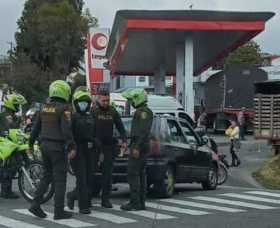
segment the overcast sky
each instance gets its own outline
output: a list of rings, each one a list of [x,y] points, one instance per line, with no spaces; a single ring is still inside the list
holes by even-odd
[[[120,9],[158,9],[156,10],[165,9],[188,9],[190,4],[193,4],[193,9],[217,10],[246,11],[271,11],[277,13],[266,25],[266,29],[264,32],[257,36],[256,40],[260,45],[263,52],[268,52],[278,54],[280,54],[280,7],[279,0],[85,0],[85,7],[90,9],[91,13],[99,19],[100,27],[111,27],[113,22],[116,11]],[[25,0],[0,0],[0,54],[5,54],[9,48],[9,44],[6,42],[14,41],[14,34],[17,28],[16,21],[21,15]]]

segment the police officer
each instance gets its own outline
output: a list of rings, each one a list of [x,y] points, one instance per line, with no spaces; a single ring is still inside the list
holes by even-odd
[[[4,100],[4,105],[5,111],[2,113],[0,113],[0,136],[5,136],[5,133],[10,129],[16,129],[20,127],[21,120],[20,119],[16,114],[19,110],[20,105],[23,105],[27,103],[25,98],[22,95],[13,93],[14,94],[7,95]],[[2,174],[3,180],[2,178],[1,193],[1,197],[9,199],[16,199],[20,197],[12,191],[12,179],[15,173],[16,172],[12,170],[13,166],[12,168],[11,166],[11,170],[1,170],[5,173]]]
[[[77,156],[72,160],[71,164],[75,173],[76,179],[76,188],[72,191],[67,193],[67,204],[70,209],[73,209],[74,205],[74,201],[78,198],[79,212],[83,214],[90,214],[91,198],[90,189],[91,185],[91,181],[93,173],[93,155],[92,150],[88,149],[88,144],[93,142],[93,116],[89,113],[91,102],[91,98],[89,92],[79,90],[74,93],[73,97],[73,101],[74,107],[76,111],[72,116],[72,124],[73,134],[77,148]]]
[[[95,143],[98,151],[99,151],[103,154],[104,158],[102,169],[103,178],[102,179],[102,199],[101,206],[107,208],[112,208],[112,205],[109,200],[110,196],[111,188],[111,183],[113,166],[114,156],[115,155],[114,150],[114,142],[113,131],[114,125],[119,132],[122,139],[123,143],[122,147],[126,147],[126,133],[120,116],[114,107],[110,105],[110,95],[108,91],[101,91],[99,98],[98,105],[95,109],[93,113],[95,126]]]
[[[131,196],[130,197],[130,202],[127,203],[121,206],[121,209],[129,211],[132,210],[145,210],[146,188],[146,156],[148,148],[149,138],[150,133],[153,119],[153,114],[151,110],[147,107],[147,97],[146,93],[144,89],[134,89],[123,93],[122,95],[130,101],[132,105],[136,110],[133,116],[132,124],[131,129],[131,151],[128,163],[128,184],[129,182]]]
[[[31,153],[35,141],[40,133],[42,157],[45,169],[44,177],[42,179],[39,185],[29,211],[38,217],[43,218],[47,216],[40,206],[42,198],[51,181],[53,181],[55,190],[54,203],[55,201],[54,210],[54,220],[72,218],[72,213],[64,211],[64,200],[66,188],[67,166],[67,158],[72,159],[76,156],[75,145],[72,134],[71,123],[71,114],[69,105],[67,103],[69,100],[71,92],[71,88],[65,81],[57,80],[52,83],[49,87],[49,98],[42,108],[38,115],[32,131],[29,143]]]

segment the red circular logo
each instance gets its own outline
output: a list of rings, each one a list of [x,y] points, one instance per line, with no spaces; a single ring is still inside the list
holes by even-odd
[[[92,38],[92,46],[97,50],[101,50],[107,47],[108,41],[108,40],[107,36],[101,33],[99,33],[95,34]]]

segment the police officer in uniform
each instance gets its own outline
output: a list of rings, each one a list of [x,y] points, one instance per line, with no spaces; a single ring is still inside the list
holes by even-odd
[[[98,105],[95,109],[93,113],[95,128],[94,132],[96,137],[95,142],[98,151],[102,153],[104,157],[102,172],[103,175],[102,180],[102,199],[101,206],[107,208],[112,208],[112,205],[109,199],[111,191],[111,183],[113,167],[113,163],[115,154],[114,149],[114,143],[113,130],[115,126],[119,133],[122,139],[123,143],[122,147],[126,147],[126,133],[120,116],[114,107],[110,105],[110,95],[108,91],[101,91],[99,98]]]
[[[5,136],[6,132],[10,129],[15,129],[20,128],[21,119],[15,114],[19,111],[19,106],[27,103],[25,98],[22,95],[13,93],[14,94],[7,95],[4,100],[4,105],[5,111],[2,113],[0,113],[0,136]],[[20,197],[12,191],[12,179],[15,174],[15,170],[12,169],[14,168],[10,166],[8,170],[3,169],[2,172],[1,197],[8,199],[16,199]]]
[[[144,89],[134,89],[121,94],[131,102],[131,104],[136,110],[133,116],[132,124],[131,129],[131,142],[130,151],[131,151],[128,163],[128,184],[129,182],[131,196],[130,197],[130,202],[127,203],[121,206],[121,209],[129,211],[134,210],[145,210],[146,188],[146,156],[148,149],[149,137],[153,120],[153,114],[151,110],[147,107],[147,95]]]
[[[35,141],[40,134],[42,156],[45,169],[44,177],[42,179],[37,190],[29,211],[38,217],[43,218],[47,216],[40,206],[42,198],[51,181],[53,181],[55,189],[54,204],[54,220],[63,219],[67,219],[72,217],[72,213],[64,211],[64,200],[66,188],[67,168],[67,158],[72,159],[76,156],[75,145],[72,134],[71,123],[71,111],[69,105],[67,104],[69,100],[71,92],[71,88],[65,81],[57,80],[52,83],[49,87],[49,98],[42,108],[38,115],[32,131],[29,143],[31,153]]]
[[[91,194],[90,189],[92,181],[91,181],[93,173],[93,151],[89,149],[88,144],[93,142],[93,124],[94,124],[92,115],[89,113],[91,102],[91,97],[89,93],[85,91],[78,90],[74,93],[73,97],[73,101],[74,107],[76,111],[72,116],[72,124],[73,134],[75,141],[77,149],[77,153],[76,157],[72,160],[71,165],[75,173],[76,179],[76,188],[72,191],[67,193],[67,204],[70,209],[74,209],[74,201],[78,199],[79,208],[79,212],[83,214],[90,214],[91,198]]]

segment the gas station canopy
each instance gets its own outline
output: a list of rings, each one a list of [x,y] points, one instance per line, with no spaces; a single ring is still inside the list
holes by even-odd
[[[187,10],[171,11],[122,10],[117,12],[111,34],[107,50],[106,55],[109,60],[109,67],[113,75],[152,75],[161,63],[165,65],[166,75],[176,75],[176,51],[181,44],[184,50],[185,37],[190,33],[193,38],[193,75],[197,75],[221,59],[225,57],[232,51],[248,41],[264,30],[266,21],[275,15],[271,12],[235,12],[213,11]]]

